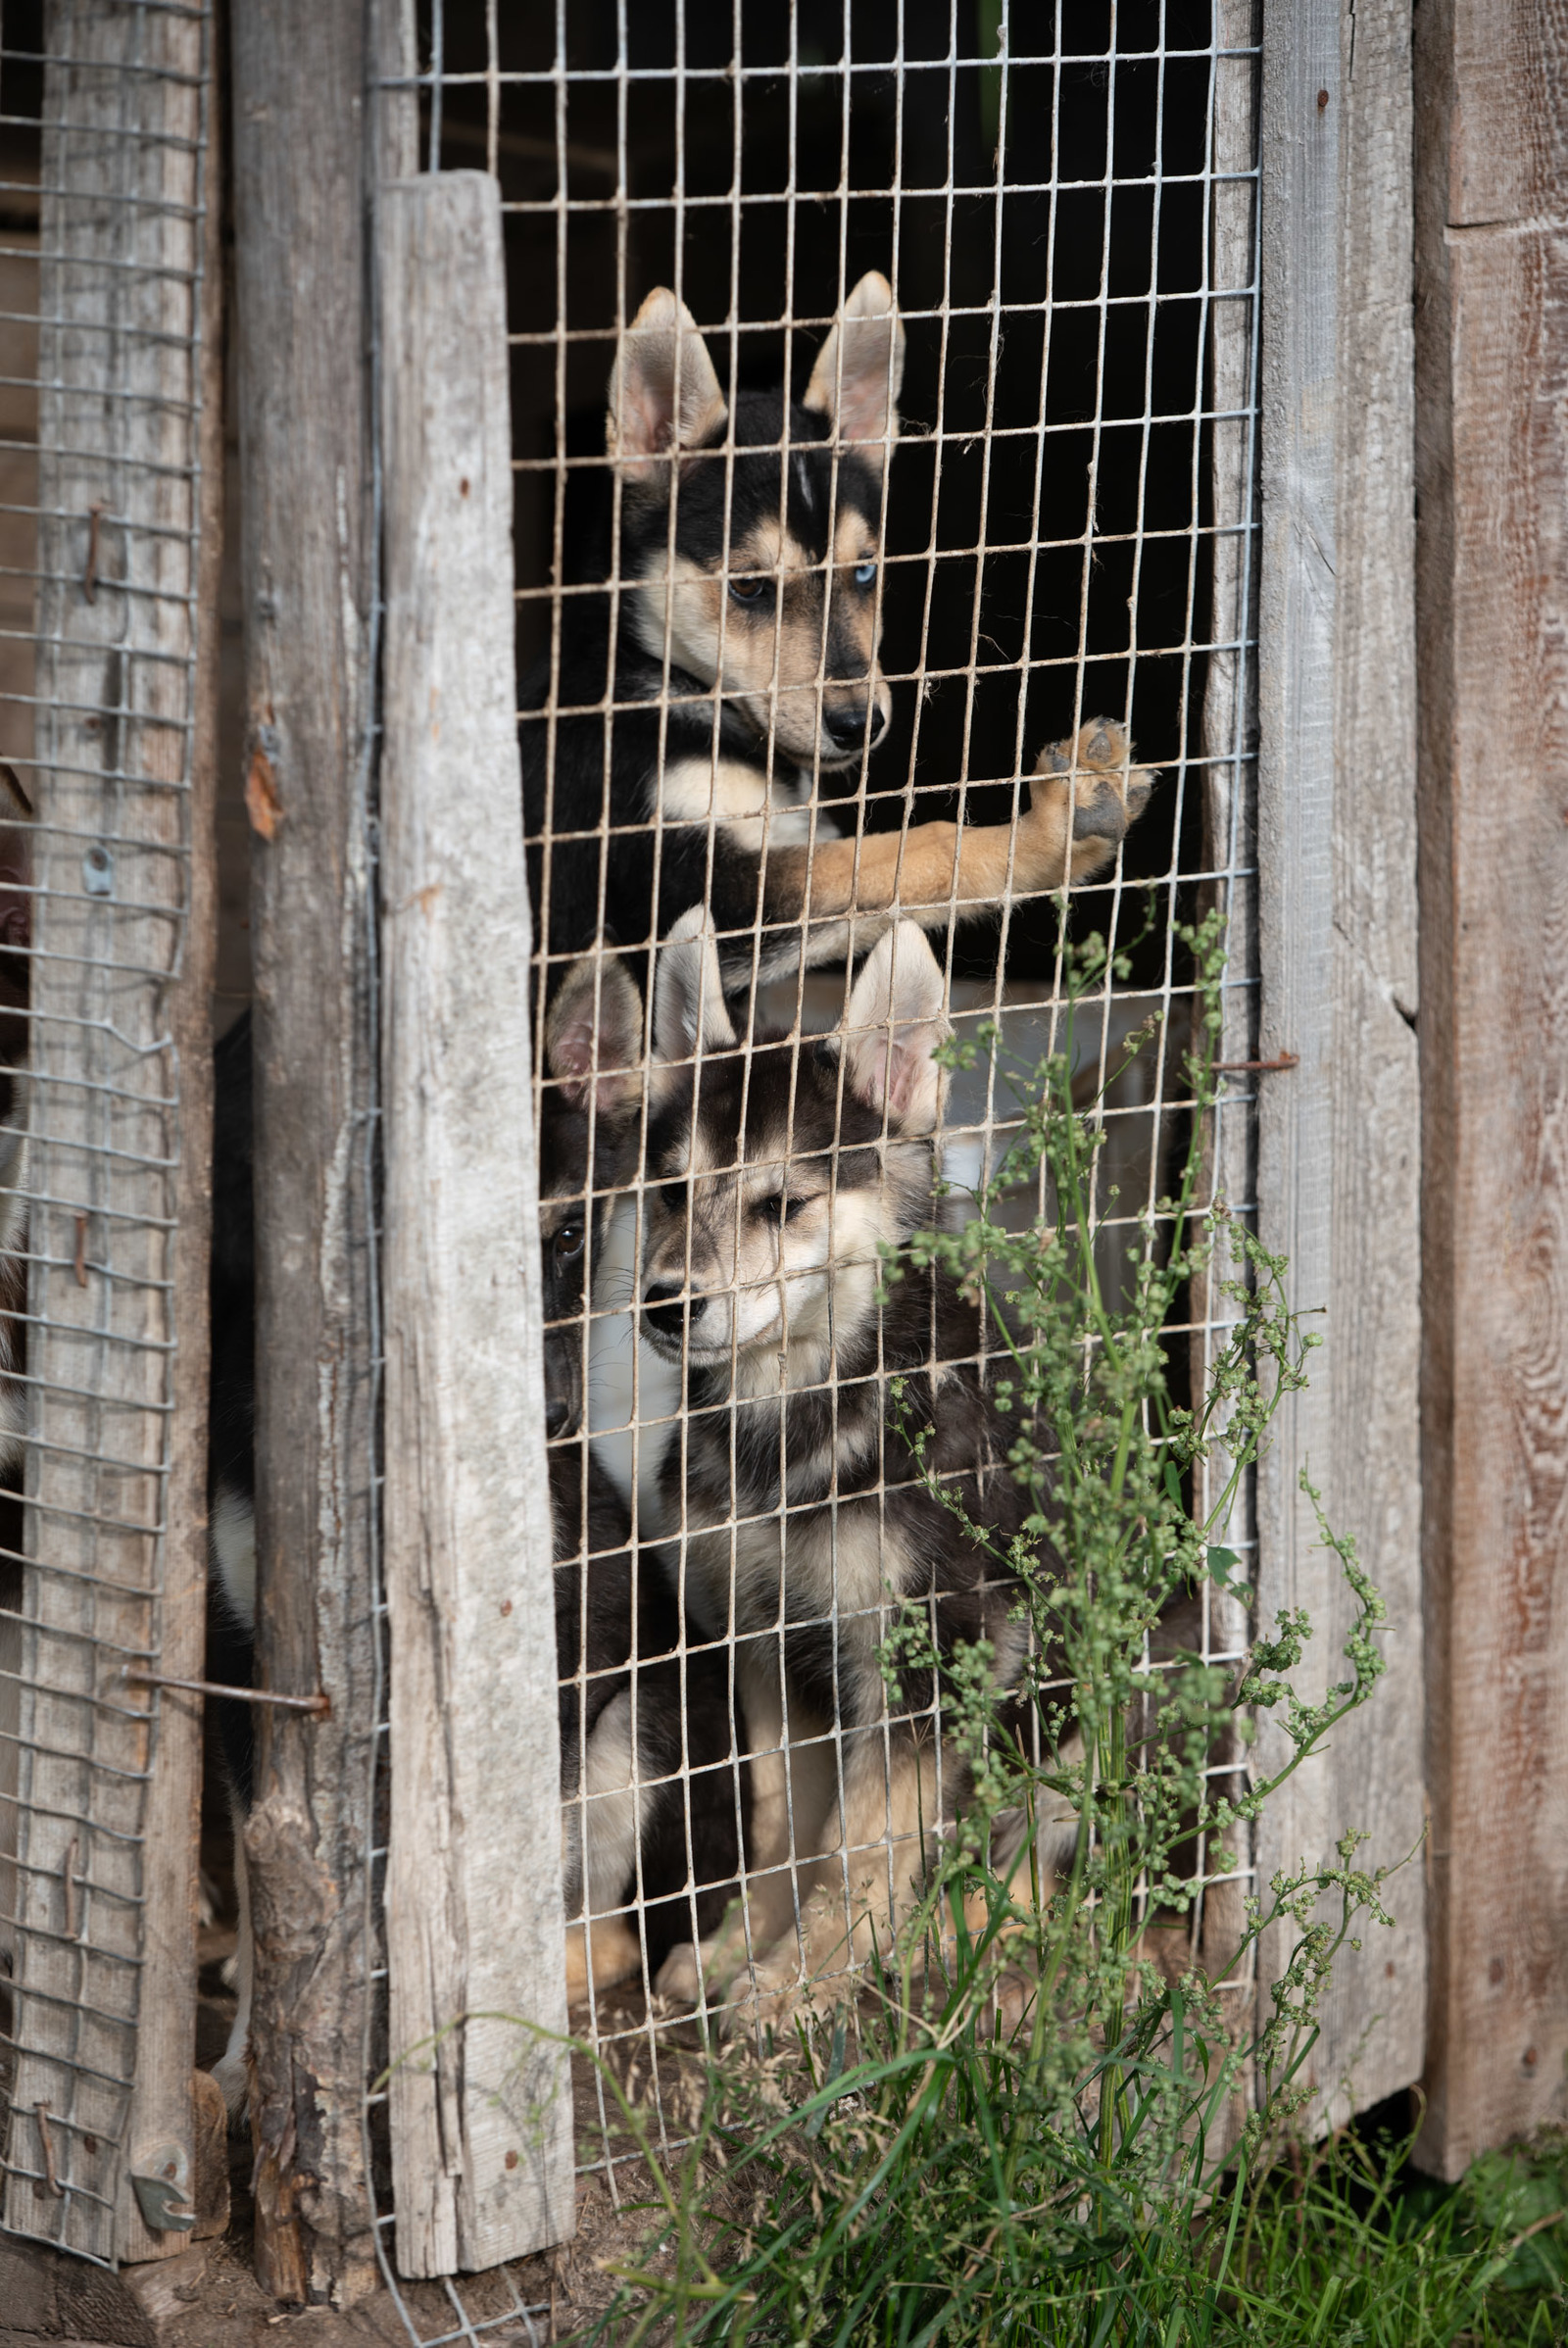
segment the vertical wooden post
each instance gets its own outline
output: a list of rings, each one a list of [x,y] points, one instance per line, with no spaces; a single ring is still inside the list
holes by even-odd
[[[206,80],[193,107],[205,137],[199,203],[198,407],[191,433],[195,472],[195,651],[189,760],[187,898],[178,981],[168,1002],[179,1091],[178,1168],[173,1184],[175,1227],[172,1243],[174,1355],[170,1436],[160,1670],[173,1678],[202,1677],[206,1665],[207,1438],[210,1362],[208,1304],[212,1193],[212,996],[217,954],[217,769],[220,633],[219,593],[223,537],[222,91],[215,22],[208,22],[202,63]],[[192,2135],[191,2074],[195,2052],[200,1821],[203,1760],[200,1700],[164,1690],[158,1698],[159,1730],[148,1806],[143,1988],[131,2130],[131,2149]],[[184,2232],[148,2233],[131,2191],[122,2185],[121,2259],[177,2254],[190,2240]],[[192,2194],[199,2163],[191,2142]]]
[[[193,638],[216,546],[198,563],[198,528],[213,517],[211,378],[201,339],[215,330],[214,189],[202,154],[213,99],[210,17],[84,0],[56,0],[46,13],[40,282],[36,833],[29,1243],[32,1261],[27,1530],[20,1641],[16,2042],[5,2224],[97,2257],[145,2258],[184,2246],[184,2235],[147,2230],[128,2172],[191,2157],[199,1712],[185,1699],[136,1693],[122,1674],[139,1661],[188,1675],[201,1652],[206,1388],[207,989],[211,949],[212,647]]]
[[[1564,1325],[1568,1310],[1568,1203],[1564,1168],[1564,907],[1568,898],[1568,66],[1556,15],[1526,0],[1433,0],[1417,12],[1417,245],[1422,1011],[1426,1345],[1423,1384],[1433,1910],[1431,2018],[1422,2162],[1454,2177],[1480,2150],[1568,2117],[1568,1614],[1560,1599],[1568,1548]]]
[[[1275,1801],[1258,1830],[1259,1877],[1331,1860],[1346,1830],[1367,1833],[1360,1863],[1391,1864],[1416,1851],[1424,1822],[1418,1757],[1423,1705],[1416,1393],[1419,1353],[1418,1135],[1415,959],[1413,529],[1408,12],[1390,0],[1265,0],[1262,128],[1264,353],[1259,813],[1261,1058],[1295,1053],[1298,1065],[1261,1077],[1258,1204],[1264,1245],[1290,1255],[1292,1299],[1323,1336],[1306,1394],[1289,1398],[1259,1477],[1260,1614],[1302,1605],[1315,1628],[1308,1661],[1319,1688],[1340,1677],[1352,1604],[1298,1481],[1309,1473],[1336,1530],[1351,1535],[1388,1606],[1388,1677],[1371,1701]],[[1389,1887],[1396,1932],[1373,1931],[1338,1960],[1309,2075],[1325,2122],[1369,2105],[1418,2076],[1424,2033],[1424,1886],[1418,1862]],[[1281,1731],[1262,1724],[1259,1767],[1281,1755]],[[1288,1951],[1285,1932],[1264,1953],[1265,1979],[1277,1974]]]
[[[1420,1566],[1420,1128],[1416,876],[1411,11],[1398,0],[1354,0],[1341,14],[1341,112],[1333,838],[1333,1083],[1334,1238],[1322,1364],[1328,1371],[1334,1418],[1331,1482],[1324,1488],[1334,1526],[1352,1535],[1389,1610],[1380,1640],[1390,1667],[1370,1705],[1335,1735],[1330,1769],[1336,1792],[1324,1825],[1366,1832],[1363,1861],[1405,1864],[1386,1892],[1396,1929],[1370,1931],[1335,1964],[1317,2074],[1335,2123],[1412,2082],[1423,2061],[1427,1984],[1421,1750],[1425,1690]],[[1350,1603],[1336,1563],[1319,1555],[1334,1584],[1332,1665],[1341,1679]]]
[[[544,1445],[542,1322],[528,1044],[529,925],[516,735],[510,410],[499,187],[488,175],[455,171],[386,187],[379,203],[386,630],[382,823],[387,1302],[385,1571],[391,1637],[392,1816],[387,1886],[392,2151],[399,2271],[420,2275],[488,2267],[569,2235],[574,2210],[569,2075],[563,2048],[532,2033],[565,2031],[550,1497]]]
[[[259,2275],[282,2299],[350,2300],[373,2285],[376,2269],[363,2126],[373,1926],[368,1892],[376,1682],[372,1611],[374,1425],[372,1211],[374,1059],[368,807],[373,700],[374,516],[368,259],[368,13],[358,0],[276,0],[233,12],[235,274],[249,726],[247,803],[253,826],[257,1252],[258,1665],[263,1682],[285,1692],[327,1694],[329,1719],[262,1713],[258,1800],[247,1830],[258,1967],[254,2026]]]

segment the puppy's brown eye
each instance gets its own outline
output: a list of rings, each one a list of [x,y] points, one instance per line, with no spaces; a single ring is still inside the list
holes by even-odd
[[[767,593],[766,583],[760,579],[730,579],[729,591],[733,599],[743,605],[755,607],[763,601]]]
[[[569,1223],[561,1227],[555,1236],[554,1246],[557,1261],[563,1263],[569,1262],[581,1254],[585,1244],[585,1226]]]

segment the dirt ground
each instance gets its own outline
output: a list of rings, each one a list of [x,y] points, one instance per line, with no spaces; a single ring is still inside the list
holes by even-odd
[[[605,2115],[612,2119],[609,2148],[615,2154],[618,2208],[602,2174],[578,2178],[577,2232],[570,2246],[514,2264],[502,2274],[464,2277],[453,2284],[470,2324],[497,2323],[483,2337],[500,2348],[571,2342],[607,2307],[618,2286],[605,2266],[637,2263],[653,2225],[653,2183],[606,2092],[604,2105],[590,2065],[573,2066],[579,2157],[606,2143]],[[318,2308],[282,2310],[258,2286],[253,2270],[252,2152],[247,2136],[229,2138],[231,2214],[227,2234],[186,2252],[137,2282],[159,2348],[281,2348],[297,2336],[316,2348],[408,2347],[411,2332],[390,2292],[380,2292],[348,2312]],[[218,1922],[202,1934],[197,2059],[208,2068],[223,2050],[235,2004],[220,1972],[234,1945],[232,1928]],[[635,2102],[645,2099],[649,2083],[648,2042],[634,2036],[642,2015],[639,1995],[600,2008],[599,2029],[628,2031],[616,2069]],[[419,2342],[432,2341],[458,2329],[462,2321],[444,2284],[403,2284],[401,2292]],[[695,2072],[685,2049],[673,2044],[660,2061],[666,2110],[689,2107]],[[496,2322],[514,2312],[514,2291],[532,2312],[532,2330],[523,2319]],[[0,2348],[10,2348],[11,2335],[0,2329]]]

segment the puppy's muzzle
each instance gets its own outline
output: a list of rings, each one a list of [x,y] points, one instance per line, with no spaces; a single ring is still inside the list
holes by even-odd
[[[546,1401],[545,1415],[547,1439],[555,1442],[579,1433],[582,1415],[582,1382],[577,1345],[580,1329],[570,1326],[559,1329],[547,1329],[545,1343]]]
[[[823,710],[822,721],[823,733],[839,755],[852,756],[863,746],[868,749],[876,747],[887,728],[888,716],[879,704],[862,701],[840,703]]]
[[[643,1296],[643,1320],[649,1335],[657,1343],[671,1350],[678,1350],[689,1330],[695,1337],[707,1308],[707,1300],[700,1296],[688,1296],[681,1283],[675,1280],[655,1280],[648,1283]]]

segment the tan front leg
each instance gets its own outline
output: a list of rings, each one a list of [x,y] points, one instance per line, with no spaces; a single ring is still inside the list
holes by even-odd
[[[1154,777],[1130,765],[1130,748],[1124,727],[1099,718],[1082,727],[1075,744],[1054,744],[1041,754],[1031,785],[1031,806],[1014,826],[926,822],[904,832],[819,842],[812,848],[775,850],[768,855],[765,885],[768,918],[778,921],[806,912],[808,919],[887,912],[933,919],[952,908],[993,911],[1009,888],[1015,896],[1045,893],[1087,880],[1111,860],[1122,838],[1146,806]]]
[[[803,1944],[799,1952],[783,1941],[756,1972],[763,2019],[777,2026],[785,2023],[803,1994],[814,2006],[827,2008],[854,1986],[846,1977],[864,1965],[876,1949],[888,1956],[900,1929],[918,1903],[924,1879],[926,1849],[938,1816],[938,1781],[934,1753],[897,1735],[887,1743],[875,1733],[857,1737],[846,1764],[842,1825],[835,1806],[817,1869],[818,1884],[803,1914]]]
[[[591,1989],[598,1994],[640,1972],[642,1960],[641,1942],[625,1917],[596,1917],[586,1929],[580,1921],[566,1926],[566,1991],[568,2008],[586,2001]]]

